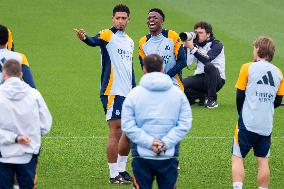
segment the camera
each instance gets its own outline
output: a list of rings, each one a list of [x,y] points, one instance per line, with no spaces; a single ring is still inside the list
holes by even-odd
[[[197,32],[183,32],[179,34],[179,36],[182,42],[183,40],[183,42],[186,41],[190,41],[192,39],[196,39],[197,35]]]

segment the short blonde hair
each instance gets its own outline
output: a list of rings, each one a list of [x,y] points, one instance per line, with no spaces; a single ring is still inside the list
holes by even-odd
[[[275,46],[273,41],[270,37],[266,37],[263,36],[259,37],[254,41],[253,46],[258,49],[257,54],[260,58],[263,58],[270,62],[272,61],[274,56],[275,50]]]

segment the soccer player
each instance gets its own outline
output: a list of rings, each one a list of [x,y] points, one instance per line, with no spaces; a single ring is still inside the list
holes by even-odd
[[[184,90],[182,82],[181,70],[186,66],[186,61],[183,48],[179,36],[175,31],[163,29],[162,27],[165,20],[165,16],[162,10],[157,8],[154,8],[149,10],[147,19],[147,23],[150,33],[140,39],[139,44],[139,58],[142,69],[143,69],[143,61],[145,56],[152,54],[156,54],[160,55],[163,59],[163,72],[170,76],[172,79],[174,84],[179,87],[182,91]],[[121,155],[125,156],[129,153],[130,143],[129,139],[123,134],[120,141],[120,153]]]
[[[232,150],[232,171],[233,189],[241,189],[244,181],[244,169],[243,160],[252,147],[258,164],[258,175],[257,177],[259,189],[268,189],[270,177],[269,162],[271,140],[271,136],[273,125],[274,108],[280,107],[284,91],[284,83],[282,71],[275,66],[271,62],[273,58],[275,50],[274,44],[271,38],[265,37],[259,37],[254,41],[253,48],[254,61],[243,65],[240,71],[239,77],[235,86],[237,89],[237,96],[236,100],[237,104],[237,108],[239,115],[239,119],[236,127]]]
[[[174,85],[171,78],[167,75],[163,73],[163,65],[164,60],[157,53],[144,57],[143,67],[144,75],[140,81],[140,85],[132,90],[127,97],[123,105],[122,118],[122,129],[132,142],[132,153],[133,159],[132,163],[134,178],[134,189],[151,189],[155,177],[158,184],[158,188],[163,189],[171,189],[175,188],[178,174],[178,160],[179,142],[184,138],[191,128],[192,118],[191,109],[188,101],[184,93],[178,87]]]
[[[23,76],[22,77],[25,82],[31,86],[31,87],[36,88],[36,87],[35,83],[33,79],[32,73],[29,67],[29,64],[25,55],[21,53],[11,51],[7,49],[9,46],[9,36],[10,36],[8,28],[2,25],[0,25],[0,85],[3,81],[2,74],[2,68],[5,61],[10,59],[14,59],[21,63],[22,67]]]
[[[109,136],[107,148],[107,155],[110,173],[110,178],[108,182],[118,184],[131,184],[131,178],[125,170],[127,158],[127,156],[122,156],[118,155],[118,146],[121,135],[121,114],[122,104],[126,96],[133,87],[135,87],[135,79],[133,67],[133,56],[134,44],[132,39],[125,33],[125,29],[130,19],[129,16],[130,12],[128,6],[120,4],[114,7],[112,19],[113,27],[103,30],[93,37],[88,37],[84,29],[74,29],[77,34],[78,38],[88,45],[94,47],[100,45],[102,57],[102,66],[101,85],[100,96],[104,109],[109,128]]]
[[[163,59],[164,63],[163,67],[164,69],[164,73],[171,77],[175,85],[179,86],[182,91],[184,90],[182,82],[181,70],[186,66],[186,61],[183,47],[178,34],[172,30],[167,30],[162,28],[163,24],[165,20],[165,15],[162,10],[157,8],[154,8],[149,10],[147,19],[147,23],[150,33],[140,39],[139,44],[139,58],[142,69],[143,67],[143,60],[145,56],[152,54],[156,54],[160,55]]]

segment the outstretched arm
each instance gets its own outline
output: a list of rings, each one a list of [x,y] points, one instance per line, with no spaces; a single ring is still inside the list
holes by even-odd
[[[74,28],[73,30],[74,30],[78,38],[78,39],[82,41],[88,45],[93,47],[97,46],[101,46],[103,42],[104,41],[100,38],[100,34],[95,35],[97,36],[91,37],[87,36],[87,34],[85,30],[83,29],[78,29]]]

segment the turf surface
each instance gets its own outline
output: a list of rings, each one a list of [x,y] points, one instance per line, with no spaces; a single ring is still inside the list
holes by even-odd
[[[53,116],[53,127],[51,133],[43,140],[42,151],[38,170],[39,174],[38,188],[48,189],[61,188],[132,188],[128,186],[112,186],[108,184],[108,167],[106,161],[105,149],[108,131],[99,97],[100,67],[100,57],[99,48],[91,48],[78,41],[71,28],[85,28],[88,34],[95,35],[99,30],[111,27],[111,16],[113,6],[119,2],[110,0],[100,1],[50,0],[46,1],[32,0],[2,0],[0,23],[9,26],[13,33],[16,50],[26,54],[32,69],[38,88],[44,96]],[[213,25],[214,35],[224,43],[226,58],[226,84],[218,96],[219,108],[210,110],[196,106],[192,106],[193,116],[193,128],[182,144],[180,158],[180,167],[178,182],[178,188],[231,188],[231,166],[230,162],[232,138],[237,117],[235,102],[235,90],[234,86],[241,65],[252,60],[252,41],[259,35],[268,35],[274,39],[277,47],[276,56],[273,62],[284,72],[284,48],[283,1],[247,0],[242,1],[224,0],[215,1],[179,0],[156,1],[152,0],[138,1],[121,1],[129,6],[131,10],[131,22],[126,31],[133,39],[135,43],[135,63],[136,81],[143,75],[138,62],[138,39],[148,33],[146,22],[147,11],[151,8],[156,7],[162,8],[166,15],[165,28],[172,29],[178,32],[185,31],[191,31],[195,22],[202,20],[208,21]],[[275,111],[275,121],[273,133],[271,161],[271,188],[279,189],[284,188],[284,106]],[[251,152],[245,162],[246,172],[245,188],[256,188],[256,162]],[[185,69],[183,75],[188,75],[193,71]]]

